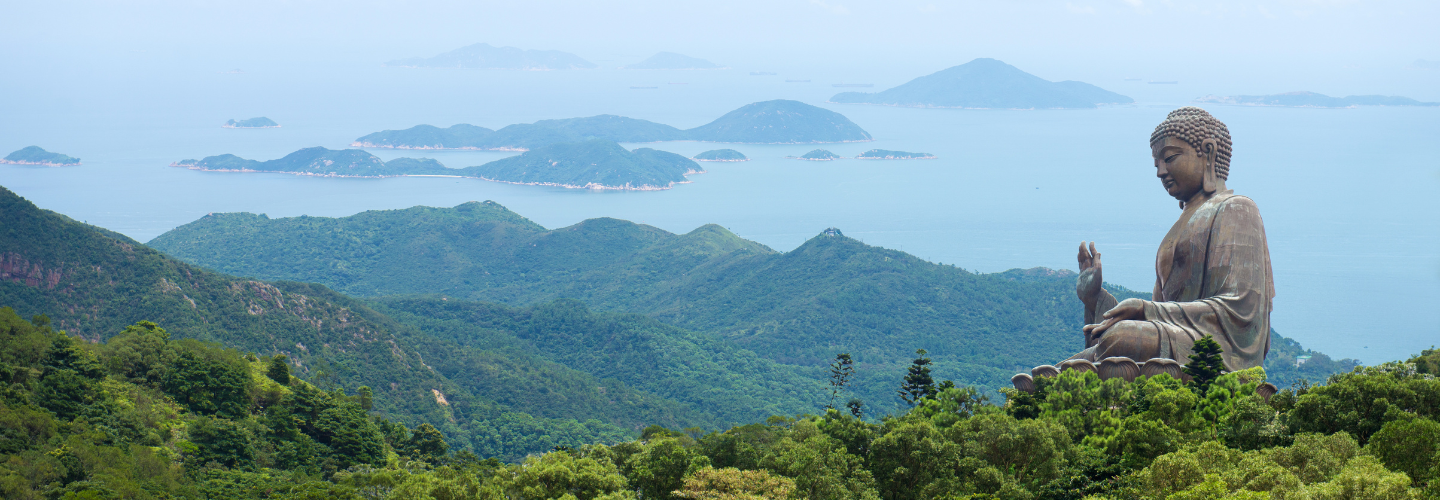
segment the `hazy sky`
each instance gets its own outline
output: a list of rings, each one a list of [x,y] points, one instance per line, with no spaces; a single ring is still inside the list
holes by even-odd
[[[1276,0],[1254,1],[1136,0],[1021,0],[997,1],[891,0],[782,0],[698,2],[672,0],[455,2],[421,1],[248,0],[223,2],[175,1],[69,1],[23,2],[4,0],[8,28],[0,33],[0,54],[9,69],[46,69],[63,73],[111,66],[190,65],[208,67],[374,62],[419,55],[431,55],[476,42],[572,52],[610,68],[635,62],[659,50],[675,51],[743,69],[773,65],[848,66],[879,71],[904,71],[906,79],[980,57],[997,57],[1045,78],[1105,80],[1122,75],[1161,79],[1245,79],[1241,91],[1265,93],[1304,89],[1333,94],[1362,93],[1403,94],[1426,100],[1440,100],[1440,69],[1417,68],[1415,60],[1440,61],[1440,1]]]

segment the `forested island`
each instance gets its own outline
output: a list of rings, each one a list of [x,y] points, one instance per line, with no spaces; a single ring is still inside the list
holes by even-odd
[[[243,120],[238,120],[230,119],[222,126],[225,128],[279,128],[279,124],[265,117],[256,117]]]
[[[28,146],[7,155],[4,159],[0,159],[0,163],[26,165],[59,166],[73,166],[82,164],[80,159],[62,154],[47,151],[37,146]]]
[[[878,93],[844,92],[831,97],[830,102],[842,103],[876,104],[909,107],[966,108],[981,109],[1060,109],[1093,108],[1103,104],[1133,104],[1133,99],[1086,83],[1075,81],[1050,82],[995,59],[979,58],[967,63],[914,79],[904,84]]]
[[[1307,91],[1298,91],[1271,95],[1207,96],[1196,99],[1196,103],[1206,103],[1247,106],[1302,107],[1327,108],[1347,108],[1363,106],[1440,106],[1438,102],[1423,102],[1402,96],[1356,95],[1342,97],[1334,97]]]
[[[539,121],[532,124],[513,124],[497,130],[462,123],[444,129],[424,124],[403,130],[387,130],[362,136],[350,145],[356,147],[415,149],[464,149],[522,151],[545,145],[599,139],[615,142],[636,143],[684,140],[742,143],[811,143],[856,142],[873,140],[868,133],[839,113],[791,100],[773,100],[746,105],[702,126],[687,130],[644,120],[611,115]]]
[[[798,157],[788,157],[792,159],[816,161],[826,161],[842,159],[842,157],[830,151],[822,149],[816,149]]]
[[[697,163],[680,155],[646,148],[630,151],[613,142],[594,139],[575,143],[562,143],[542,146],[521,155],[493,161],[480,166],[452,169],[433,159],[397,158],[388,162],[360,149],[332,150],[321,147],[304,148],[277,160],[261,161],[246,159],[230,154],[177,161],[170,166],[204,171],[281,173],[325,177],[379,178],[409,176],[465,177],[517,184],[593,189],[642,190],[662,190],[687,182],[684,176],[704,172]]]
[[[632,291],[574,274],[576,262],[601,262],[638,280],[692,279],[660,269],[725,267],[717,257],[736,252],[794,272],[791,277],[719,270],[686,288],[653,289],[658,294],[678,293],[675,319],[692,314],[686,305],[730,286],[776,294],[738,302],[727,294],[711,305],[752,321],[790,324],[763,310],[774,306],[794,318],[824,319],[811,335],[779,344],[824,352],[818,359],[780,351],[803,371],[732,346],[741,338],[683,330],[652,316],[592,312],[573,299],[517,307],[433,295],[359,301],[315,284],[235,278],[176,260],[130,239],[39,208],[0,188],[0,209],[8,218],[0,243],[7,253],[0,291],[0,362],[11,383],[0,397],[0,494],[6,498],[625,498],[906,499],[963,497],[1169,500],[1201,498],[1421,499],[1440,493],[1440,378],[1440,351],[1326,377],[1264,397],[1255,388],[1280,370],[1256,368],[1234,373],[1191,371],[1189,383],[1163,375],[1102,381],[1092,373],[1067,371],[1030,393],[976,389],[958,376],[957,361],[991,362],[971,336],[1004,336],[1022,344],[1059,336],[1049,331],[1015,337],[1030,327],[970,313],[958,316],[989,325],[936,322],[951,334],[932,338],[903,326],[871,323],[915,316],[907,302],[1014,309],[1034,318],[1073,295],[1074,274],[1026,271],[984,275],[932,264],[826,232],[786,255],[749,244],[712,225],[683,236],[607,218],[549,231],[492,203],[374,212],[341,219],[214,214],[192,224],[229,227],[240,254],[293,237],[312,237],[262,261],[276,269],[358,272],[337,262],[387,264],[401,272],[372,281],[410,287],[420,280],[472,279],[501,273],[522,289],[570,283],[597,296],[625,297]],[[874,363],[854,339],[902,352],[925,338],[943,339],[948,355],[904,351],[894,362]],[[493,261],[531,270],[432,275],[433,266],[487,266]],[[849,318],[803,311],[819,305],[863,314]],[[734,325],[736,333],[763,337],[795,334]],[[847,335],[836,328],[877,328],[903,335]],[[473,248],[473,264],[434,242]],[[1218,366],[1218,353],[1199,352],[1191,365]],[[285,255],[301,248],[323,252],[287,262]],[[1018,290],[1038,292],[1030,302],[1010,304]],[[903,295],[940,286],[952,296]],[[879,289],[835,281],[875,279]],[[680,320],[727,325],[709,317]],[[773,300],[806,289],[798,300]],[[518,288],[485,286],[500,295]],[[547,269],[548,280],[525,275]],[[630,296],[635,305],[656,296]]]
[[[707,60],[692,57],[670,52],[660,52],[638,63],[625,66],[621,69],[725,69]]]
[[[524,50],[513,47],[495,47],[485,43],[477,43],[428,58],[416,57],[390,61],[384,64],[390,66],[413,68],[445,68],[535,70],[593,69],[599,66],[570,53],[552,50]]]
[[[918,153],[877,149],[872,149],[856,156],[857,159],[884,159],[888,160],[895,159],[934,159],[938,157],[927,153]]]
[[[593,139],[584,142],[545,145],[515,156],[464,169],[468,175],[488,180],[518,184],[588,189],[662,190],[687,181],[685,176],[704,172],[697,163],[680,155],[643,147],[630,152],[617,143],[599,139]]]
[[[724,162],[737,162],[750,160],[742,153],[732,149],[720,149],[716,150],[710,150],[702,152],[692,158],[697,161]]]

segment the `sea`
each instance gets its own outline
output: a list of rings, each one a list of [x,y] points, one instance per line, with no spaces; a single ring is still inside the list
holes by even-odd
[[[1074,270],[1080,242],[1097,241],[1107,282],[1145,292],[1153,288],[1156,247],[1181,210],[1155,177],[1147,143],[1151,130],[1172,110],[1214,90],[1187,82],[1159,84],[1121,78],[1089,82],[1135,98],[1137,103],[1086,110],[997,110],[927,109],[826,103],[843,85],[874,84],[877,91],[925,74],[867,73],[864,69],[763,67],[700,71],[636,70],[523,71],[395,68],[373,63],[238,67],[109,67],[23,77],[11,72],[0,86],[0,155],[32,144],[83,159],[76,167],[0,166],[0,184],[44,208],[145,241],[212,212],[253,212],[275,217],[352,215],[364,211],[492,200],[550,229],[598,217],[626,219],[683,234],[709,222],[780,251],[790,251],[830,227],[872,245],[905,251],[925,259],[984,273],[1039,266]],[[1235,145],[1229,188],[1256,201],[1264,218],[1275,274],[1274,329],[1314,350],[1371,364],[1405,358],[1440,342],[1440,162],[1435,150],[1440,132],[1440,107],[1374,107],[1347,109],[1267,108],[1208,105],[1231,129]],[[346,179],[273,174],[201,172],[168,166],[175,161],[228,153],[259,160],[275,159],[304,147],[346,148],[358,137],[379,130],[466,123],[493,128],[545,119],[615,114],[688,128],[704,124],[744,104],[771,99],[793,99],[840,112],[876,139],[861,143],[777,145],[682,142],[635,144],[690,156],[709,149],[738,149],[753,161],[702,164],[707,171],[670,190],[638,192],[578,190],[449,178]],[[482,164],[516,152],[371,150],[381,158],[429,157],[455,168]],[[886,161],[849,159],[821,162],[788,160],[820,147],[848,158],[875,148],[935,154],[935,160]],[[267,116],[283,126],[272,129],[226,129],[225,120]]]

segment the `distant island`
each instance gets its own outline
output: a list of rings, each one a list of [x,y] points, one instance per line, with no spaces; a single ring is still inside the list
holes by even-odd
[[[322,147],[312,147],[299,150],[279,159],[264,161],[249,160],[230,154],[207,157],[201,160],[190,159],[172,163],[171,166],[203,171],[284,173],[307,176],[373,178],[420,175],[454,175],[454,171],[445,167],[438,161],[431,159],[400,158],[386,162],[368,152],[356,149],[332,150]]]
[[[238,121],[233,119],[228,120],[223,126],[225,128],[279,128],[279,124],[265,117],[256,117]]]
[[[55,166],[73,166],[81,164],[80,159],[57,153],[49,152],[37,146],[29,146],[13,152],[0,161],[0,163],[9,164]]]
[[[914,79],[904,84],[878,93],[846,92],[833,96],[829,101],[838,103],[875,104],[908,107],[966,108],[979,109],[1063,109],[1094,108],[1101,104],[1133,104],[1133,99],[1086,83],[1075,81],[1051,82],[1027,73],[996,59],[981,58],[967,63]]]
[[[738,162],[750,160],[744,154],[732,149],[720,149],[716,150],[711,150],[700,153],[692,158],[697,161],[720,162]]]
[[[1271,95],[1257,95],[1221,96],[1209,95],[1196,99],[1196,103],[1209,103],[1227,105],[1252,106],[1335,108],[1347,108],[1363,106],[1440,106],[1438,102],[1422,102],[1410,98],[1398,96],[1363,95],[1358,96],[1334,97],[1307,91],[1298,91]]]
[[[843,158],[838,155],[825,149],[815,149],[799,157],[788,157],[792,159],[815,161],[827,161],[841,159]]]
[[[882,159],[891,160],[914,159],[936,159],[936,156],[926,153],[918,153],[897,151],[878,149],[873,149],[856,156],[856,159]]]
[[[386,66],[417,68],[507,69],[514,70],[541,70],[594,69],[598,66],[575,55],[561,51],[525,50],[513,47],[495,47],[485,43],[478,43],[428,58],[415,57],[385,62]]]
[[[366,135],[353,142],[351,147],[411,149],[442,149],[526,151],[549,144],[570,143],[599,139],[615,142],[639,143],[684,140],[741,143],[816,143],[857,142],[873,140],[868,133],[839,113],[792,100],[773,100],[746,105],[702,126],[687,130],[644,120],[611,115],[539,121],[532,124],[514,124],[495,130],[462,123],[445,129],[424,124],[403,130],[387,130]]]
[[[687,182],[685,176],[705,172],[696,162],[677,154],[645,148],[630,151],[611,141],[593,139],[586,141],[542,146],[521,155],[493,161],[480,166],[452,169],[433,159],[398,158],[387,162],[365,151],[357,149],[333,150],[321,147],[304,148],[279,159],[264,161],[251,160],[228,154],[174,162],[171,166],[203,171],[277,173],[323,177],[372,178],[403,177],[464,177],[516,184],[553,186],[569,188],[635,190],[662,190]]]
[[[641,62],[626,66],[621,69],[724,69],[724,68],[707,60],[691,57],[676,53],[666,52],[660,52]]]
[[[507,183],[589,189],[662,190],[687,182],[685,175],[705,172],[696,162],[677,154],[645,148],[628,151],[616,143],[599,139],[594,139],[578,143],[555,144],[539,147],[519,155],[464,169],[468,176]]]

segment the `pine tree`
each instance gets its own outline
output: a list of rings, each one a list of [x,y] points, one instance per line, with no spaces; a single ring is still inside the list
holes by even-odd
[[[373,408],[373,390],[367,386],[362,386],[357,389],[358,401],[362,409],[368,411]]]
[[[855,373],[854,363],[852,357],[847,353],[837,354],[835,362],[830,365],[830,379],[829,383],[832,388],[832,394],[829,402],[826,406],[827,409],[835,409],[834,403],[840,392],[844,390],[848,383]]]
[[[898,392],[902,400],[913,406],[924,398],[931,397],[938,393],[930,373],[931,359],[924,356],[929,353],[923,349],[917,349],[916,353],[918,357],[913,361],[903,384]]]
[[[1226,371],[1222,356],[1223,348],[1208,334],[1195,342],[1189,357],[1190,362],[1184,367],[1184,372],[1192,377],[1191,384],[1194,391],[1203,397],[1213,382]]]
[[[863,408],[864,405],[862,400],[858,398],[853,398],[848,401],[847,406],[849,410],[856,419],[864,419]]]
[[[277,354],[272,360],[266,372],[267,376],[278,383],[286,385],[290,384],[290,374],[289,367],[287,363],[288,357],[282,354]]]

